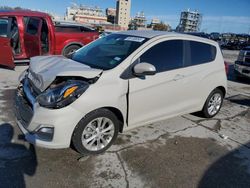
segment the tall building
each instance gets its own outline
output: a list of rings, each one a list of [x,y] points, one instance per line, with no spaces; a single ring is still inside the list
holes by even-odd
[[[190,11],[189,9],[186,11],[181,12],[180,20],[179,24],[176,29],[177,31],[182,32],[196,32],[200,30],[200,28],[202,20],[202,15],[197,11]]]
[[[138,28],[146,28],[147,25],[146,24],[147,21],[145,15],[143,11],[139,12],[137,14],[133,19],[136,24]]]
[[[117,10],[116,16],[117,14],[116,18],[116,22],[123,30],[127,30],[128,28],[128,27],[130,20],[130,14],[131,4],[131,0],[117,0],[116,7],[116,12]]]
[[[73,20],[81,23],[94,24],[100,24],[107,23],[107,18],[102,9],[98,7],[94,7],[82,5],[77,6],[79,5],[74,4],[73,6],[67,8],[66,12],[66,16],[65,19],[68,20]]]
[[[153,18],[151,21],[151,22],[149,26],[152,28],[156,25],[161,23],[161,21],[157,18]]]
[[[135,17],[131,19],[129,26],[129,30],[151,30],[152,28],[147,25],[147,20],[145,15],[143,11],[139,12],[138,12]]]
[[[113,24],[115,23],[116,17],[116,9],[112,8],[107,8],[106,11],[107,21]]]

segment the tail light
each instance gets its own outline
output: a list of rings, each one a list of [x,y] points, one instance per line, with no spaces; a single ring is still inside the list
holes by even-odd
[[[226,74],[228,75],[229,71],[229,67],[228,63],[224,61],[225,69]]]

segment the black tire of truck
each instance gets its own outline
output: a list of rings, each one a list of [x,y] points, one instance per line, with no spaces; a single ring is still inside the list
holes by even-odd
[[[78,45],[71,45],[67,47],[66,47],[63,52],[63,56],[67,57],[68,58],[72,58],[73,53],[80,48],[82,48]]]

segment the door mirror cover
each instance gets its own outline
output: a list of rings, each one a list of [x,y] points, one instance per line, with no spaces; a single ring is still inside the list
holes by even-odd
[[[151,75],[155,75],[156,73],[156,69],[154,65],[144,62],[137,64],[133,67],[133,74],[136,76],[142,76]]]

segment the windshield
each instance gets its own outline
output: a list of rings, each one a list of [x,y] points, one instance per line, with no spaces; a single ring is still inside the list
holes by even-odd
[[[118,65],[125,59],[134,51],[144,43],[145,43],[147,39],[145,38],[125,35],[117,34],[112,34],[110,35],[109,35],[99,39],[85,47],[82,48],[75,52],[75,53],[72,58],[73,60],[87,65],[93,68],[96,68],[106,70],[112,69]]]

